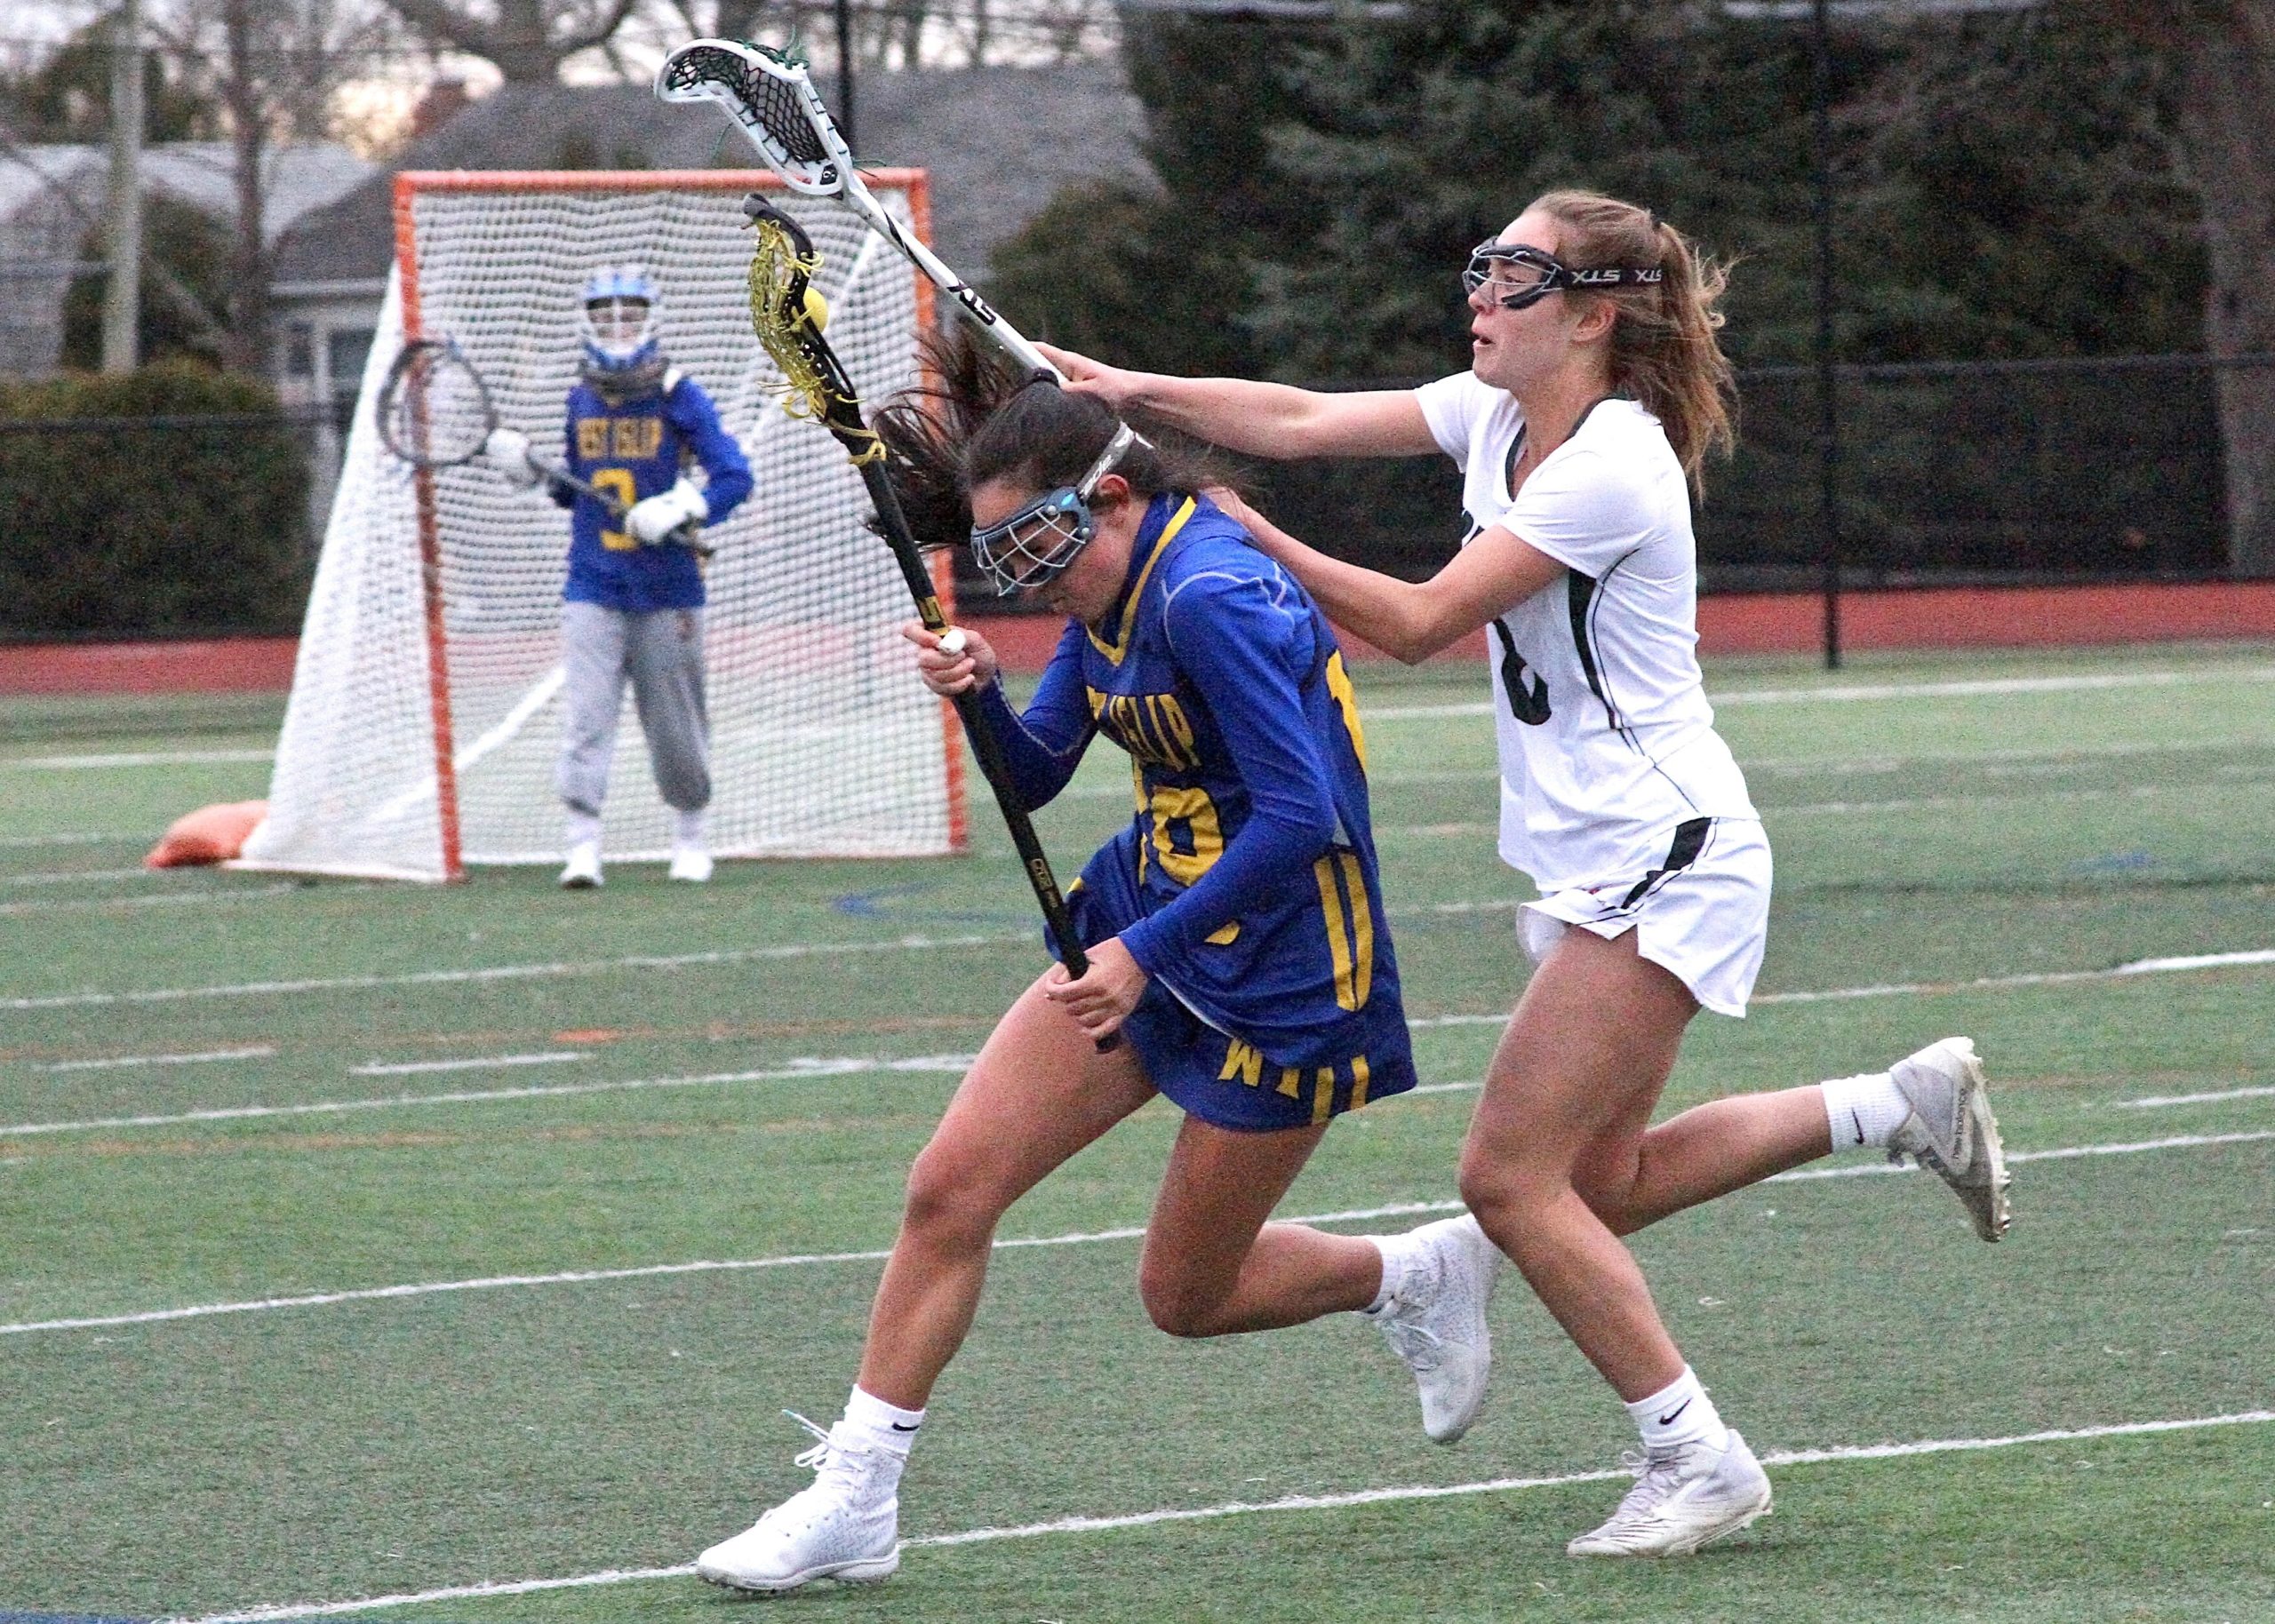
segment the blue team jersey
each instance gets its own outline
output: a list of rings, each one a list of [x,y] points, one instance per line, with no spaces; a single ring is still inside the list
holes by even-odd
[[[1015,717],[994,689],[990,705],[1031,806],[1062,788],[1094,731],[1105,734],[1130,755],[1137,810],[1130,824],[1093,856],[1069,900],[1087,941],[1116,935],[1155,983],[1128,1027],[1157,1085],[1187,1108],[1238,1127],[1268,1127],[1316,1120],[1414,1084],[1394,953],[1383,913],[1356,699],[1331,629],[1295,579],[1252,546],[1237,523],[1203,498],[1156,497],[1138,532],[1123,603],[1098,627],[1070,623],[1027,712]],[[1232,1099],[1203,1106],[1173,1081],[1180,1066],[1151,1038],[1192,1047],[1195,1022],[1218,1036],[1205,1047],[1210,1082],[1232,1086]]]
[[[700,385],[673,373],[661,390],[614,405],[582,382],[571,390],[566,405],[565,465],[569,472],[630,505],[670,490],[690,463],[701,465],[706,475],[707,524],[721,521],[750,493],[753,482],[747,461]],[[669,545],[642,546],[600,503],[580,494],[556,490],[555,500],[572,510],[571,534],[564,599],[629,612],[700,608],[706,601],[700,561],[690,548]]]

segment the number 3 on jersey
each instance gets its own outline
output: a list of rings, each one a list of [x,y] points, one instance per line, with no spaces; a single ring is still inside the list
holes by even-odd
[[[636,484],[632,470],[618,467],[593,469],[588,481],[596,490],[618,499],[627,511],[638,499]],[[606,549],[613,551],[635,550],[640,544],[626,531],[603,528],[600,533],[600,539]]]
[[[1539,727],[1551,719],[1552,712],[1545,675],[1529,668],[1505,622],[1497,618],[1492,624],[1502,649],[1500,669],[1504,689],[1513,717],[1521,724]]]

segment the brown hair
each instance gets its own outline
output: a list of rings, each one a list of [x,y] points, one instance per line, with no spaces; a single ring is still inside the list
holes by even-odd
[[[1728,454],[1735,445],[1736,394],[1732,370],[1716,337],[1726,318],[1718,306],[1728,282],[1728,267],[1704,254],[1687,235],[1643,208],[1591,192],[1559,189],[1537,198],[1529,208],[1548,214],[1563,227],[1557,258],[1577,269],[1618,266],[1658,267],[1664,274],[1661,283],[1572,295],[1609,300],[1616,315],[1610,342],[1611,382],[1659,418],[1695,491],[1703,493],[1702,466],[1709,450]]]
[[[1057,387],[1048,377],[1021,374],[959,327],[947,334],[928,333],[922,341],[927,381],[897,394],[874,414],[874,426],[889,450],[888,473],[916,540],[926,548],[964,545],[971,530],[970,491],[996,479],[1039,493],[1074,484],[1082,477],[1112,439],[1119,421],[1098,399]],[[1193,491],[1233,482],[1206,456],[1179,442],[1159,445],[1141,438],[1125,451],[1114,467],[1141,501],[1168,490]]]

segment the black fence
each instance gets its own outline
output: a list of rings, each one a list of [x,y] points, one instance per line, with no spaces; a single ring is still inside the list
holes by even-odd
[[[2194,354],[2032,362],[1938,362],[1839,368],[1836,482],[1840,576],[1848,587],[2229,578],[2231,550],[2218,378],[2245,370],[2275,376],[2275,361],[2255,357],[2244,369]],[[1703,591],[1817,590],[1824,583],[1825,548],[1816,377],[1812,368],[1763,368],[1740,375],[1740,448],[1731,461],[1709,465],[1706,499],[1696,513]],[[1429,575],[1454,552],[1463,533],[1459,476],[1449,461],[1434,458],[1374,462],[1330,461],[1250,465],[1244,482],[1278,522],[1329,551],[1412,579]],[[1422,380],[1395,378],[1364,386],[1407,386]]]
[[[2232,570],[2219,390],[2222,374],[2275,381],[2275,360],[2219,363],[2199,355],[1848,367],[1838,371],[1839,453],[1835,466],[1841,580],[1848,586],[2229,578]],[[0,421],[0,490],[11,516],[0,576],[13,575],[0,610],[0,641],[292,631],[337,474],[349,402],[271,415]],[[1816,374],[1808,368],[1774,368],[1741,375],[1741,447],[1734,461],[1712,466],[1698,524],[1704,591],[1816,590],[1824,582],[1825,553]],[[1250,465],[1244,481],[1262,506],[1293,532],[1345,556],[1415,579],[1440,568],[1461,539],[1460,478],[1449,460],[1430,458]],[[985,584],[959,570],[963,601],[995,606]],[[109,487],[100,503],[70,470],[101,469]],[[280,445],[307,471],[305,482],[275,477]],[[260,491],[229,489],[265,463]]]

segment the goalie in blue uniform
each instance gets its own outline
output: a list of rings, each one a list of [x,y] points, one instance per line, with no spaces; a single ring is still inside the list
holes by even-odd
[[[1400,1236],[1354,1237],[1267,1220],[1337,1116],[1416,1085],[1391,936],[1381,909],[1356,701],[1331,629],[1302,588],[1203,493],[1209,475],[1147,443],[1085,397],[1005,377],[967,347],[941,355],[939,390],[881,414],[913,529],[925,541],[968,537],[983,571],[1069,619],[1034,699],[1022,712],[1003,696],[994,650],[969,630],[946,642],[910,622],[923,681],[943,696],[978,687],[1027,805],[1041,806],[1065,787],[1094,736],[1104,733],[1132,760],[1136,816],[1091,859],[1067,900],[1090,961],[1080,980],[1052,965],[1000,1021],[910,1174],[903,1222],[875,1299],[859,1373],[842,1418],[802,1461],[817,1469],[815,1484],[698,1559],[699,1575],[740,1589],[775,1594],[820,1578],[882,1580],[897,1567],[898,1482],[932,1392],[976,1313],[997,1220],[1024,1191],[1159,1093],[1184,1110],[1138,1266],[1140,1294],[1154,1323],[1177,1336],[1213,1336],[1294,1325],[1343,1310],[1369,1314],[1417,1378],[1429,1435],[1451,1443],[1477,1413],[1489,1358],[1484,1312],[1499,1255],[1465,1214]]]
[[[566,810],[564,888],[602,885],[602,816],[624,689],[630,683],[659,792],[675,813],[669,878],[701,883],[713,872],[705,825],[712,789],[703,653],[704,573],[697,552],[675,542],[725,518],[753,489],[747,461],[702,387],[665,360],[658,331],[658,291],[651,278],[629,267],[598,270],[585,285],[580,317],[581,378],[566,400],[565,469],[628,508],[620,520],[593,498],[554,483],[549,494],[572,514],[562,627],[565,724],[555,787]],[[530,459],[527,436],[500,427],[485,448],[489,460],[519,482],[533,488],[545,475]],[[698,465],[706,479],[699,485],[688,473]]]

